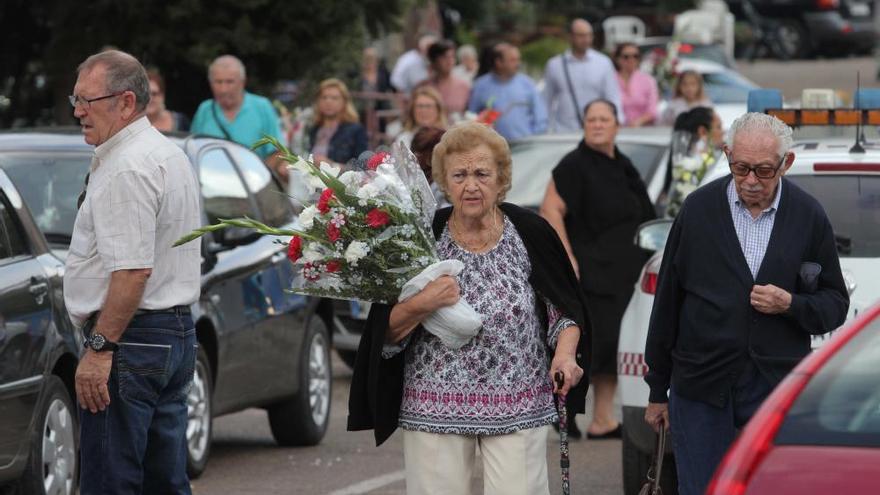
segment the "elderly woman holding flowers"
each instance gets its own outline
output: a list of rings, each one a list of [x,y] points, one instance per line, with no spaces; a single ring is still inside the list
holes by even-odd
[[[377,445],[385,441],[399,426],[403,431],[407,494],[469,494],[476,448],[482,451],[485,494],[548,494],[546,442],[548,426],[557,420],[553,393],[569,395],[582,413],[588,380],[581,380],[589,353],[590,327],[584,299],[562,243],[551,226],[538,215],[502,201],[511,181],[511,156],[506,140],[488,126],[464,122],[448,130],[433,151],[433,177],[453,206],[436,212],[433,226],[440,258],[459,260],[466,266],[457,278],[439,277],[410,298],[393,305],[373,304],[361,342],[351,388],[348,428],[352,430],[374,429]],[[436,310],[456,303],[461,297],[482,316],[482,327],[469,342],[453,350],[421,325]],[[565,378],[558,388],[552,377],[560,372]]]

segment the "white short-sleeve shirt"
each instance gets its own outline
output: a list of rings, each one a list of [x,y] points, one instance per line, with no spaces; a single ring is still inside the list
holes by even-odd
[[[171,246],[175,241],[200,226],[201,220],[198,184],[193,166],[183,151],[154,128],[146,117],[142,117],[121,130],[95,149],[85,199],[77,214],[65,267],[64,286],[65,302],[73,323],[80,327],[90,315],[104,307],[112,271],[152,268],[139,309],[162,309],[194,303],[200,295],[201,253],[199,240],[175,248]]]

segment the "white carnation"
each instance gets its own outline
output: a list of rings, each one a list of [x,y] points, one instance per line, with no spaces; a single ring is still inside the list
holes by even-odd
[[[300,226],[305,229],[310,229],[313,225],[314,218],[319,214],[317,209],[314,205],[310,205],[302,210],[299,217]]]
[[[307,247],[303,251],[303,257],[307,262],[311,262],[313,263],[322,260],[324,256],[320,251],[318,243],[309,243]]]
[[[680,159],[678,166],[685,170],[690,171],[695,171],[699,169],[702,164],[701,160],[695,156],[687,156]]]
[[[346,249],[344,255],[345,259],[350,263],[355,263],[367,255],[369,251],[369,247],[366,243],[359,241],[352,241]]]
[[[366,184],[358,189],[357,193],[357,197],[363,200],[375,198],[381,191],[375,183],[377,181],[373,181],[373,182]]]

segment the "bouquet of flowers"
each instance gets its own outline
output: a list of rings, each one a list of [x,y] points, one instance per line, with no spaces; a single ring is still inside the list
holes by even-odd
[[[674,92],[674,88],[678,75],[678,65],[679,53],[689,53],[691,49],[691,45],[684,45],[680,42],[676,41],[672,41],[667,44],[665,48],[654,48],[647,58],[646,63],[648,71],[656,80],[660,89],[661,95],[671,96]]]
[[[175,246],[191,241],[206,233],[232,226],[249,228],[261,233],[286,237],[288,258],[297,269],[290,291],[300,294],[391,304],[411,296],[441,275],[458,275],[464,265],[456,260],[439,261],[431,225],[436,205],[432,192],[412,153],[401,144],[391,152],[377,152],[362,162],[364,168],[342,171],[342,167],[324,163],[317,165],[293,154],[274,138],[266,137],[254,145],[274,144],[291,169],[290,181],[298,181],[296,198],[306,206],[299,215],[297,229],[273,228],[250,218],[222,219],[216,224],[203,227],[176,241]],[[451,347],[460,347],[482,327],[479,316],[463,299],[456,305],[440,309],[423,322],[423,326]]]
[[[692,133],[684,131],[676,131],[673,136],[672,155],[672,181],[669,194],[669,199],[666,209],[667,216],[672,217],[676,216],[681,207],[686,196],[697,189],[706,173],[718,159],[710,144],[696,139]]]

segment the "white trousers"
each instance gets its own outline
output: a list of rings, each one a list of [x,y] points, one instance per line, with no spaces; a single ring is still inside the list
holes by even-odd
[[[546,450],[549,425],[500,436],[469,436],[403,431],[405,469],[407,495],[472,495],[471,485],[474,469],[477,448],[482,456],[484,495],[549,495]]]

